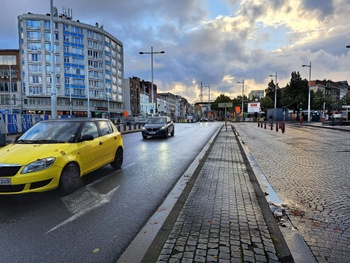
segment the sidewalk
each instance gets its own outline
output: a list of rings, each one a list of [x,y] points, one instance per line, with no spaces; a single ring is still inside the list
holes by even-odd
[[[292,256],[272,214],[262,191],[237,140],[232,127],[228,126],[227,130],[223,127],[209,149],[207,157],[203,161],[203,165],[199,173],[189,181],[188,187],[194,186],[188,192],[188,196],[180,198],[143,258],[141,262],[273,262],[293,262]]]

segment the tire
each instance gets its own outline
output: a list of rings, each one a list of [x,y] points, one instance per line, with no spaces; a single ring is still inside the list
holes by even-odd
[[[175,131],[174,127],[171,133],[171,136],[174,136]]]
[[[164,138],[168,138],[169,131],[168,130],[168,129],[165,131]]]
[[[147,139],[147,136],[146,135],[142,135],[143,139]]]
[[[79,188],[83,185],[82,179],[80,176],[80,172],[79,168],[76,164],[70,163],[63,170],[60,177],[59,187],[61,192],[65,194],[69,194],[73,192]]]
[[[122,147],[118,147],[117,151],[116,152],[114,161],[110,164],[114,170],[116,170],[120,169],[123,163],[123,149]]]

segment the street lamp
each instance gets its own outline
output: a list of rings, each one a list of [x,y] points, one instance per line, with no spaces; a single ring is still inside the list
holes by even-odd
[[[56,87],[55,80],[56,82],[55,75],[55,61],[54,48],[55,44],[54,39],[55,41],[54,26],[54,21],[53,16],[54,18],[54,13],[53,0],[51,0],[50,3],[50,14],[51,12],[50,18],[51,48],[51,83],[51,115],[52,119],[56,119],[57,117],[57,98]]]
[[[151,90],[152,94],[152,104],[151,108],[152,112],[152,118],[154,115],[155,108],[154,105],[154,95],[153,78],[153,55],[156,54],[163,54],[166,52],[164,51],[154,52],[153,49],[153,47],[151,47],[151,51],[149,52],[139,52],[139,54],[150,54],[151,56],[151,86],[152,92]]]
[[[242,111],[241,109],[242,113],[242,121],[244,121],[244,80],[240,82],[237,82],[242,84]]]
[[[277,104],[277,71],[275,75],[271,74],[270,73],[270,77],[275,77],[275,96],[274,107],[276,110]]]
[[[69,87],[70,99],[70,115],[72,118],[72,113],[73,109],[71,108],[73,108],[72,101],[72,88],[70,83],[69,81],[70,89]]]
[[[310,122],[310,99],[311,101],[310,93],[310,89],[311,73],[311,60],[309,65],[302,65],[302,67],[309,67],[309,75],[308,90],[308,122]]]

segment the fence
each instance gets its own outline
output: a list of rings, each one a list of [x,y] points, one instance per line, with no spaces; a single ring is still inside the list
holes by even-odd
[[[28,114],[0,114],[0,134],[15,134],[22,133],[26,131],[31,127],[37,123],[43,120],[47,120],[51,118],[51,115]],[[143,124],[139,123],[134,124],[129,125],[123,124],[116,125],[119,131],[124,132],[132,130],[137,130],[142,128]],[[67,115],[59,116],[57,118],[72,118]]]

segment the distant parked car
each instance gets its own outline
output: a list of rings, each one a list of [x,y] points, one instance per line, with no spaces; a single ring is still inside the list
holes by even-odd
[[[143,139],[147,139],[149,136],[152,137],[154,136],[167,138],[169,135],[174,136],[175,129],[174,124],[170,117],[164,116],[160,116],[162,117],[153,117],[143,126],[142,131],[142,135]]]
[[[71,119],[55,119],[42,121],[33,126],[12,143],[4,147],[0,148],[0,194],[21,194],[47,191],[58,187],[66,194],[73,192],[82,185],[82,179],[81,177],[110,163],[113,169],[117,169],[121,168],[123,161],[123,142],[121,133],[117,130],[116,126],[108,119],[82,118],[73,118]]]
[[[206,118],[202,118],[201,117],[200,122],[208,122],[208,119]]]

